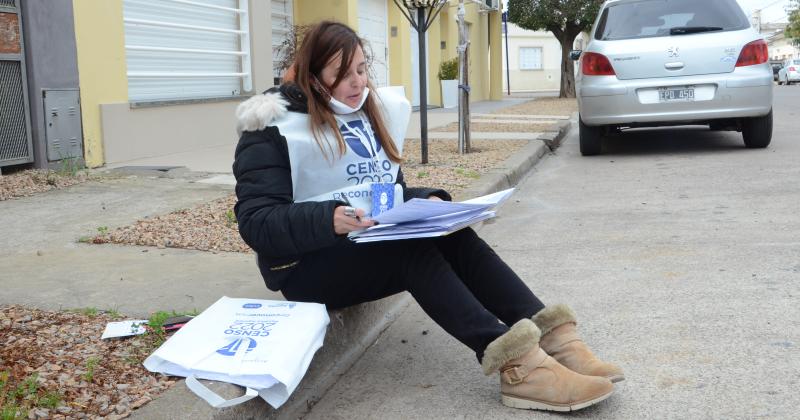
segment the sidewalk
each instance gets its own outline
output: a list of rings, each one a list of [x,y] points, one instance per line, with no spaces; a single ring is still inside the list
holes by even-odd
[[[207,181],[217,175],[229,173],[235,143],[218,147],[126,163],[116,167],[167,166],[186,167],[190,170],[156,171],[118,171],[124,175],[138,172],[139,176],[122,176],[2,203],[4,232],[0,240],[0,284],[3,290],[0,304],[19,304],[52,310],[89,307],[112,309],[131,317],[145,317],[156,310],[181,311],[203,310],[222,296],[283,299],[280,294],[269,291],[263,284],[252,254],[216,253],[179,249],[108,245],[99,246],[77,243],[78,238],[95,234],[99,226],[113,228],[130,224],[135,220],[197,205],[233,193],[229,175],[216,183]],[[146,406],[134,412],[132,418],[297,418],[323,395],[408,305],[408,295],[402,294],[381,301],[333,312],[325,345],[315,357],[307,375],[289,402],[277,413],[259,399],[225,411],[213,409],[194,396],[180,383]],[[479,178],[466,195],[480,195],[513,185],[549,150],[545,142],[532,142],[498,169]],[[458,120],[454,110],[434,110],[429,113],[429,127],[436,127]],[[475,112],[484,112],[525,101],[513,99],[472,105]],[[229,397],[239,391],[238,387],[216,383],[212,388]],[[419,126],[417,112],[409,130]],[[567,129],[562,125],[559,139]]]

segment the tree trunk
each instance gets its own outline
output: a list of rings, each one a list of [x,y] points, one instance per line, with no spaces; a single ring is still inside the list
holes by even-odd
[[[561,61],[560,98],[576,98],[574,70],[574,62],[569,56],[569,54],[572,49],[574,40],[576,35],[572,34],[568,31],[564,31],[562,36],[558,38],[561,45],[562,54]]]

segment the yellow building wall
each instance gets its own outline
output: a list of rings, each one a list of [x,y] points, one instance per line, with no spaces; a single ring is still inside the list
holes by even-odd
[[[413,30],[400,10],[392,2],[388,6],[388,21],[389,29],[387,45],[388,43],[389,54],[387,58],[389,70],[389,85],[394,86],[402,86],[406,87],[405,92],[407,98],[411,101],[413,93],[410,89],[412,85],[411,75],[412,73],[410,57],[411,52],[410,39]]]
[[[308,25],[323,20],[335,20],[346,24],[357,31],[358,29],[358,0],[294,0],[293,4],[294,20],[294,25]]]
[[[469,83],[473,86],[472,95],[483,100],[488,99],[488,20],[485,14],[477,13],[478,6],[473,6],[473,24],[471,36],[471,50],[470,50],[472,70],[472,76]]]
[[[492,99],[500,99],[502,90],[502,67],[501,12],[481,12],[479,6],[474,3],[466,3],[465,8],[465,21],[469,26],[470,45],[469,50],[469,83],[471,88],[470,101],[478,101]],[[442,12],[439,18],[438,26],[441,32],[441,40],[446,42],[446,49],[435,48],[430,59],[433,63],[433,56],[438,56],[439,61],[458,56],[459,31],[457,22],[458,2],[451,0]]]
[[[503,68],[502,61],[503,57],[502,29],[502,15],[500,11],[489,13],[488,19],[489,29],[489,42],[490,46],[489,53],[489,100],[500,100],[503,96]]]
[[[470,75],[469,80],[471,87],[470,101],[476,101],[501,98],[502,92],[501,12],[479,13],[481,7],[471,2],[465,5],[465,20],[471,24],[470,41]],[[441,61],[457,56],[458,36],[458,27],[456,19],[459,1],[452,0],[444,8],[428,30],[428,58],[429,104],[441,106],[441,90],[437,74]],[[411,99],[412,74],[411,39],[416,33],[400,10],[392,0],[386,0],[388,15],[388,37],[387,42],[389,51],[388,64],[390,85],[401,85],[406,87],[406,96]],[[340,21],[358,30],[358,0],[332,0],[328,1],[308,0],[294,0],[294,20],[296,25],[307,25],[325,19],[331,19]],[[441,41],[445,41],[445,49],[441,48]],[[490,31],[492,39],[490,43]]]
[[[428,104],[442,106],[441,86],[438,77],[438,72],[440,64],[443,58],[443,51],[440,47],[442,36],[440,26],[434,20],[427,32],[428,37],[427,54],[429,58],[427,71],[428,89]],[[441,15],[438,15],[437,20],[441,18]]]
[[[128,102],[126,59],[124,45],[123,7],[122,0],[73,0],[73,7],[79,76],[81,108],[86,165],[92,168],[104,165],[104,156],[100,104],[116,102]]]

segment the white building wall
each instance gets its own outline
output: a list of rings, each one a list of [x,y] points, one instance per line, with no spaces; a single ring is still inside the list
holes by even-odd
[[[784,59],[800,57],[800,49],[794,46],[780,34],[779,36],[769,42],[769,58],[775,60],[784,60]]]
[[[509,22],[508,27],[508,67],[510,75],[510,91],[515,92],[546,90],[558,90],[560,86],[561,50],[560,44],[550,32],[525,30]],[[522,48],[541,48],[541,69],[520,69],[520,56]],[[508,87],[506,61],[504,56],[503,65],[503,86],[504,92]],[[504,34],[503,39],[503,54],[506,54],[506,38]]]

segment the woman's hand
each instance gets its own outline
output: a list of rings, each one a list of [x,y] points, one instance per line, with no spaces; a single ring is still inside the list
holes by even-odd
[[[343,235],[353,231],[363,230],[376,224],[374,221],[369,219],[364,218],[366,214],[364,210],[359,208],[353,209],[356,217],[346,214],[346,209],[352,209],[351,207],[343,206],[337,206],[334,212],[333,221],[334,230],[336,234]]]
[[[441,198],[435,195],[431,195],[427,198],[430,200],[443,201]]]

